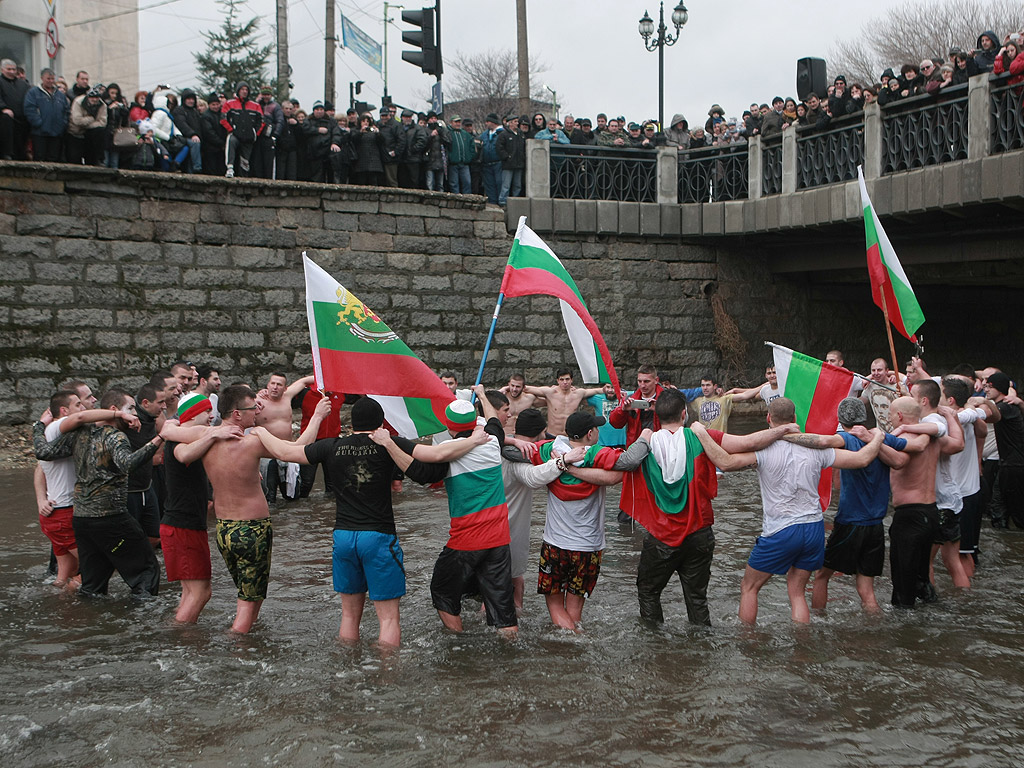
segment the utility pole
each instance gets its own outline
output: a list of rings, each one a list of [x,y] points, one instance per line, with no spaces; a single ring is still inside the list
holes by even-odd
[[[277,11],[276,19],[277,27],[277,95],[279,101],[289,97],[290,93],[290,70],[288,52],[287,14],[287,0],[276,0]]]
[[[334,102],[336,94],[335,71],[336,56],[335,51],[336,42],[335,23],[335,0],[326,0],[325,51],[325,72],[324,101]]]
[[[388,88],[388,27],[391,21],[389,15],[389,9],[404,9],[404,6],[385,2],[384,7],[383,55],[383,95],[386,99],[389,95]]]
[[[528,115],[533,111],[531,106],[529,68],[527,21],[526,0],[517,0],[516,8],[517,12],[517,38],[519,109],[519,115]]]

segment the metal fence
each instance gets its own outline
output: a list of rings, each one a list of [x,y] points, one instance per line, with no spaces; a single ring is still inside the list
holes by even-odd
[[[797,151],[798,189],[806,189],[856,179],[858,166],[864,162],[864,128],[862,120],[853,121],[847,118],[832,124],[834,128],[824,132],[807,134],[799,133],[796,141]]]
[[[656,152],[651,150],[607,148],[594,146],[562,145],[553,143],[551,147],[550,186],[552,198],[610,200],[633,202],[657,202]]]
[[[783,157],[782,140],[780,136],[766,141],[762,145],[762,196],[782,193]]]
[[[883,113],[883,173],[908,170],[968,158],[968,85],[949,87],[936,103],[933,96],[919,96],[888,106]]]
[[[749,152],[746,142],[727,146],[690,150],[681,153],[678,165],[678,203],[729,201],[748,198],[748,166]]]
[[[1010,86],[1006,83],[1007,77],[993,78],[991,86],[992,127],[991,148],[992,154],[1024,148],[1024,87],[1020,84]]]

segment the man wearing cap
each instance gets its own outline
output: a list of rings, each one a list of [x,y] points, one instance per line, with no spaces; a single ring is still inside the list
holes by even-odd
[[[282,108],[274,99],[272,88],[263,85],[260,90],[257,101],[263,113],[263,129],[260,133],[255,146],[252,160],[253,170],[253,176],[266,179],[275,178],[274,165],[276,150],[276,140],[284,131],[285,118]]]
[[[775,96],[772,101],[772,110],[762,116],[760,127],[760,133],[763,138],[769,138],[781,134],[784,128],[785,124],[783,113],[785,102],[781,96]]]
[[[884,435],[880,430],[875,432],[870,443],[857,452],[831,448],[820,450],[792,442],[798,435],[791,435],[755,452],[729,453],[713,439],[701,424],[695,423],[692,428],[711,461],[724,471],[755,465],[757,469],[763,504],[763,531],[750,555],[741,584],[739,620],[751,624],[756,622],[759,591],[774,574],[785,574],[793,622],[808,623],[810,619],[805,591],[812,572],[822,568],[825,547],[824,522],[818,489],[821,470],[832,465],[841,469],[866,467],[877,455]],[[795,405],[788,398],[780,397],[768,405],[768,424],[773,428],[795,423]]]
[[[398,187],[398,165],[400,161],[401,123],[395,119],[396,110],[395,106],[381,106],[381,118],[377,125],[381,135],[382,147],[382,158],[386,187]]]
[[[451,149],[449,157],[449,171],[448,175],[449,191],[456,194],[471,194],[472,190],[470,166],[476,154],[476,147],[473,136],[463,128],[462,120],[459,115],[453,115],[449,122],[451,145]]]
[[[399,159],[398,174],[398,186],[408,189],[415,189],[420,188],[420,175],[427,144],[427,133],[424,128],[420,127],[415,119],[415,114],[412,110],[404,109],[401,116],[401,123],[398,129],[398,147],[397,151]]]
[[[608,120],[607,128],[597,135],[597,146],[618,147],[623,147],[628,146],[627,137],[621,130],[621,125],[617,119]]]
[[[570,143],[574,145],[591,146],[597,143],[597,135],[592,129],[592,121],[588,118],[581,118],[571,136],[570,137]]]
[[[208,507],[207,477],[201,459],[215,441],[239,439],[244,435],[239,427],[227,423],[217,427],[209,427],[213,404],[207,396],[192,392],[180,397],[176,416],[181,427],[207,427],[199,439],[189,444],[168,441],[165,445],[163,460],[166,478],[167,493],[162,520],[159,529],[168,581],[180,581],[182,590],[175,618],[180,623],[195,623],[211,595],[211,561],[207,529]]]
[[[857,590],[864,609],[872,613],[880,611],[874,591],[874,578],[882,573],[885,550],[885,533],[883,523],[889,504],[890,485],[889,481],[890,467],[900,469],[909,461],[909,454],[902,453],[908,443],[906,439],[883,433],[883,442],[877,457],[864,468],[840,470],[841,488],[838,508],[832,531],[826,543],[823,566],[814,576],[811,607],[820,610],[826,608],[829,580],[836,571],[855,577]],[[812,448],[842,448],[855,452],[861,450],[874,436],[866,429],[867,409],[859,398],[848,397],[840,402],[837,412],[838,420],[844,431],[831,435],[791,435],[783,439]]]
[[[1018,397],[1011,404],[1009,397],[1011,382],[1008,376],[999,370],[988,375],[985,381],[985,395],[994,405],[1000,417],[994,423],[999,458],[999,469],[996,477],[994,495],[998,494],[1008,516],[1018,528],[1024,528],[1024,421]],[[993,526],[997,519],[993,515]]]
[[[310,181],[321,183],[330,183],[334,181],[331,159],[332,155],[341,151],[342,136],[335,121],[327,116],[323,102],[318,100],[314,103],[311,114],[301,128],[306,137],[306,149],[310,167]]]
[[[485,120],[485,130],[480,134],[481,148],[480,154],[483,189],[489,203],[498,204],[500,195],[501,183],[501,159],[497,149],[498,135],[503,131],[500,119],[496,113],[489,113]]]
[[[106,106],[102,99],[104,87],[99,84],[89,89],[85,94],[76,97],[71,105],[65,149],[68,162],[78,165],[82,164],[96,166],[103,165],[108,114]]]
[[[432,111],[427,114],[426,132],[427,140],[424,159],[425,173],[425,188],[434,191],[444,191],[444,177],[446,162],[450,155],[451,139],[448,128],[439,122],[437,114]]]
[[[227,131],[221,123],[222,115],[222,103],[220,95],[216,92],[211,92],[207,97],[208,109],[200,115],[201,160],[204,174],[223,177],[226,173],[225,154]]]
[[[529,128],[529,119],[524,115],[517,119],[509,120],[507,129],[501,132],[498,137],[497,151],[502,163],[502,178],[498,204],[504,207],[509,196],[518,197],[522,194],[523,182],[523,175],[525,171],[526,135]]]
[[[250,158],[258,136],[264,129],[262,109],[258,103],[249,99],[250,91],[249,84],[241,80],[236,86],[234,99],[229,100],[222,108],[221,124],[227,133],[225,162],[226,166],[226,176],[230,178],[236,176],[245,177],[250,176]]]

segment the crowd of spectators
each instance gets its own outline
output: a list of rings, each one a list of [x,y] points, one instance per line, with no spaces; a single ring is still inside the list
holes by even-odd
[[[565,115],[563,120],[541,114],[501,117],[491,112],[477,131],[472,120],[383,106],[378,119],[370,112],[336,112],[332,103],[317,101],[307,113],[295,98],[277,102],[271,89],[238,82],[232,94],[210,93],[203,97],[190,89],[178,92],[166,85],[135,93],[130,103],[117,84],[91,84],[88,72],[78,71],[72,85],[48,68],[41,71],[39,85],[32,86],[14,61],[0,61],[0,157],[124,168],[337,183],[350,183],[480,194],[499,205],[522,193],[527,139],[547,140],[554,144],[629,149],[674,146],[682,151],[741,144],[757,134],[768,139],[794,126],[821,131],[834,120],[862,111],[865,105],[877,102],[882,108],[925,93],[934,97],[980,73],[1008,74],[1011,86],[1024,81],[1022,33],[999,37],[991,30],[981,33],[973,50],[951,49],[947,59],[931,58],[885,70],[875,83],[862,84],[838,75],[824,93],[809,93],[801,100],[776,96],[770,104],[753,102],[740,118],[729,117],[718,103],[710,107],[706,122],[691,127],[683,114],[675,114],[663,131],[656,120],[633,121],[600,113],[592,120]]]

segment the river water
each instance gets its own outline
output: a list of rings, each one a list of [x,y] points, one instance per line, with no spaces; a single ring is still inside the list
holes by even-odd
[[[1024,763],[1023,535],[983,530],[983,566],[970,593],[955,593],[941,567],[937,579],[942,602],[915,611],[864,616],[850,579],[835,577],[828,610],[803,628],[791,625],[783,579],[775,578],[763,589],[758,627],[742,627],[736,617],[740,578],[761,519],[756,477],[751,471],[725,477],[715,506],[717,546],[710,587],[713,629],[690,628],[677,582],[665,592],[666,624],[658,631],[639,625],[634,580],[642,534],[609,521],[603,572],[584,613],[584,633],[578,637],[550,627],[542,598],[529,592],[518,642],[499,640],[475,611],[465,610],[466,633],[446,634],[429,602],[429,579],[434,560],[447,535],[445,495],[407,483],[395,506],[408,572],[409,593],[402,603],[403,647],[389,656],[375,649],[376,619],[368,605],[362,643],[351,648],[336,641],[341,604],[330,588],[329,551],[334,505],[317,489],[310,499],[274,509],[275,545],[270,595],[252,635],[229,634],[235,591],[214,546],[214,596],[196,627],[174,626],[178,587],[165,583],[157,600],[136,604],[115,576],[110,598],[89,602],[55,590],[44,573],[48,545],[37,525],[29,470],[0,473],[0,632],[0,764],[7,766],[273,765],[496,766],[519,765],[734,766],[1018,766]],[[544,507],[539,492],[535,501],[534,557],[539,550]],[[878,579],[879,602],[888,603],[889,580]]]

